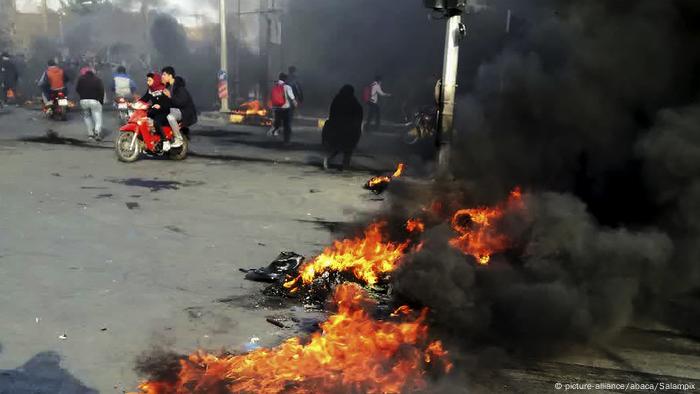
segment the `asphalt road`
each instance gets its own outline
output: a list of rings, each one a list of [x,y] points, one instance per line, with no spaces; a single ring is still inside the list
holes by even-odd
[[[193,132],[191,158],[183,162],[147,159],[129,165],[117,162],[110,140],[91,144],[76,113],[68,123],[47,122],[38,112],[15,108],[0,115],[0,394],[47,394],[118,393],[135,389],[138,380],[133,361],[145,351],[157,346],[188,353],[198,348],[240,350],[255,336],[262,345],[274,345],[304,328],[296,324],[283,329],[265,322],[267,316],[295,317],[304,323],[323,317],[295,306],[270,303],[258,295],[262,285],[245,281],[239,268],[259,267],[274,259],[280,251],[291,250],[311,257],[330,242],[335,225],[353,221],[354,217],[380,209],[383,201],[360,188],[371,173],[390,172],[399,159],[408,163],[408,175],[415,175],[422,156],[402,146],[391,132],[364,136],[352,172],[321,171],[320,133],[315,128],[299,128],[289,149],[265,136],[265,129],[227,125],[207,116]],[[555,383],[656,382],[693,383],[700,390],[700,342],[663,325],[629,328],[619,340],[604,346],[579,349],[569,355],[534,365],[503,367],[468,377],[469,387],[451,384],[446,392],[499,393],[558,392]],[[115,120],[108,114],[106,129],[115,130]],[[626,392],[631,390],[592,390],[596,392]],[[49,128],[60,137],[47,138]]]
[[[290,312],[288,308],[269,308],[250,294],[257,294],[262,285],[245,281],[239,268],[260,267],[273,260],[280,251],[289,250],[312,256],[330,242],[332,223],[352,221],[356,214],[380,208],[382,202],[361,188],[372,171],[393,168],[395,158],[358,154],[357,171],[322,171],[318,129],[301,130],[289,150],[264,135],[266,130],[252,127],[229,127],[206,118],[193,134],[191,159],[181,162],[146,159],[129,165],[117,162],[110,140],[89,144],[77,113],[68,123],[50,122],[36,112],[16,108],[0,116],[0,371],[0,393],[44,393],[119,392],[135,388],[138,380],[133,370],[135,357],[157,344],[187,353],[199,347],[239,349],[253,337],[260,337],[262,345],[272,345],[296,332],[294,328],[284,330],[265,322],[265,316]],[[107,129],[115,129],[115,120],[108,114]],[[59,138],[46,138],[47,129],[55,130]]]

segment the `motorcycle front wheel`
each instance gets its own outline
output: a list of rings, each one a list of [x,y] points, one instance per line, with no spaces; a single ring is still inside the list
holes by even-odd
[[[139,157],[141,149],[140,146],[140,142],[137,138],[134,142],[135,132],[119,132],[115,141],[115,151],[119,161],[130,163],[136,161]]]

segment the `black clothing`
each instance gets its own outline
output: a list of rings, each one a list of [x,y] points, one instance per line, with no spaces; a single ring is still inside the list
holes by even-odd
[[[368,132],[371,128],[372,121],[375,120],[375,124],[374,129],[377,130],[381,127],[381,113],[380,106],[376,103],[368,102],[368,111],[366,123],[366,129]]]
[[[150,89],[145,95],[141,97],[140,101],[151,104],[150,108],[147,112],[147,116],[154,121],[154,125],[155,131],[161,138],[165,140],[165,135],[162,130],[162,127],[168,125],[167,117],[170,113],[172,103],[171,99],[164,94],[163,91],[158,91],[152,92]],[[154,108],[155,105],[161,105],[158,109]]]
[[[291,135],[292,131],[291,126],[292,115],[291,108],[275,108],[274,111],[274,128],[277,129],[281,127],[283,128],[284,143],[289,143],[291,139]]]
[[[186,87],[186,83],[184,79],[176,75],[173,86],[171,88],[171,95],[172,107],[179,109],[182,114],[182,118],[181,122],[184,127],[189,127],[197,123],[198,120],[196,107],[190,94]]]
[[[79,78],[76,86],[76,90],[79,95],[81,100],[96,100],[102,104],[104,104],[104,96],[105,92],[103,83],[100,78],[93,73],[89,72]]]
[[[147,112],[148,117],[153,120],[154,124],[154,130],[156,134],[157,134],[164,140],[166,139],[162,127],[168,125],[167,115],[160,110],[155,109],[151,108]]]
[[[15,89],[18,80],[19,74],[17,69],[15,65],[9,60],[0,60],[0,85],[4,85],[4,89]]]
[[[302,87],[296,76],[297,75],[289,75],[286,82],[289,86],[291,86],[296,100],[297,102],[302,103],[304,100],[304,96]]]
[[[152,92],[150,90],[140,98],[140,100],[151,105],[151,109],[149,109],[149,113],[151,110],[156,111],[161,111],[167,115],[169,114],[172,106],[172,101],[161,91]],[[160,105],[160,109],[157,110],[152,107],[156,105]]]
[[[348,166],[353,152],[360,140],[361,134],[363,115],[363,110],[361,105],[355,96],[353,87],[349,85],[345,85],[340,91],[331,104],[329,118],[324,126],[322,134],[322,141],[324,145],[329,153],[328,160],[332,159],[336,155],[341,152],[344,154],[344,167]]]

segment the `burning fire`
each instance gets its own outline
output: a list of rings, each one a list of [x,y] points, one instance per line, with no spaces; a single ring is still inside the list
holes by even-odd
[[[294,289],[301,283],[305,285],[311,284],[313,280],[328,271],[343,272],[351,272],[358,279],[364,283],[370,285],[376,284],[381,276],[395,270],[409,245],[411,241],[406,241],[402,243],[393,243],[384,240],[383,231],[386,226],[386,222],[378,222],[370,225],[365,231],[363,237],[359,238],[339,240],[334,241],[332,246],[325,249],[323,253],[304,265],[299,269],[300,273],[298,277],[287,282],[283,285],[289,289]]]
[[[417,219],[409,219],[406,225],[406,228],[408,232],[413,233],[421,233],[425,231],[425,225],[421,220]]]
[[[476,258],[479,264],[485,265],[489,263],[492,254],[506,250],[510,243],[506,236],[498,232],[494,225],[505,213],[508,206],[516,206],[522,208],[522,193],[520,188],[515,188],[511,193],[507,203],[494,207],[483,207],[471,209],[463,209],[456,212],[451,221],[452,227],[460,235],[450,241],[450,245]]]
[[[271,125],[271,120],[268,118],[269,112],[259,100],[253,100],[242,104],[232,112],[230,119],[232,123],[242,124],[250,122],[266,126]]]
[[[401,162],[398,166],[396,171],[390,176],[380,176],[371,178],[365,185],[365,189],[367,189],[379,194],[383,192],[386,188],[393,178],[401,177],[405,169],[405,164]]]
[[[425,389],[427,385],[425,378],[426,367],[433,366],[447,373],[453,368],[440,341],[429,342],[426,321],[427,309],[416,315],[407,307],[401,307],[391,316],[402,321],[378,321],[371,318],[363,306],[372,302],[358,285],[344,284],[335,289],[334,299],[339,311],[319,326],[322,331],[312,334],[308,341],[292,338],[273,349],[259,349],[247,354],[234,356],[217,356],[199,351],[180,361],[181,367],[176,382],[144,382],[139,388],[142,394],[226,393],[364,393],[397,393]]]

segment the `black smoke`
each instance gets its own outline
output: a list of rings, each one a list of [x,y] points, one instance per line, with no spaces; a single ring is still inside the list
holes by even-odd
[[[454,233],[445,223],[426,232],[424,249],[412,257],[393,278],[398,298],[431,307],[437,327],[464,345],[495,344],[515,353],[547,352],[565,348],[567,344],[597,342],[611,338],[639,318],[655,318],[671,298],[697,287],[700,270],[696,262],[700,252],[700,137],[699,82],[700,50],[699,5],[692,1],[597,1],[583,0],[520,2],[492,0],[487,10],[468,18],[476,21],[482,14],[496,25],[479,27],[487,31],[502,30],[508,8],[514,13],[511,34],[469,38],[482,48],[479,66],[462,69],[455,147],[451,164],[455,182],[432,185],[428,193],[407,192],[401,187],[394,188],[390,216],[398,217],[397,225],[436,199],[454,208],[496,204],[517,184],[526,190],[526,215],[510,213],[497,225],[512,241],[512,250],[496,255],[488,267],[478,266],[473,259],[447,246]]]

